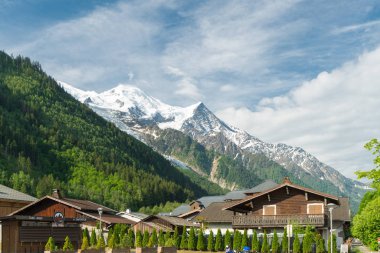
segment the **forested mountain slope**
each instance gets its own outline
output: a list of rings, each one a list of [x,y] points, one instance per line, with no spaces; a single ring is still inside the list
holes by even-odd
[[[89,199],[117,209],[134,208],[162,203],[168,201],[184,201],[208,194],[207,190],[198,185],[174,167],[164,158],[149,147],[125,133],[99,116],[86,106],[77,101],[63,90],[54,80],[43,72],[40,65],[32,62],[27,58],[8,56],[5,52],[0,52],[0,183],[39,197],[50,193],[53,188],[61,188],[67,196]],[[222,188],[216,187],[216,192]]]

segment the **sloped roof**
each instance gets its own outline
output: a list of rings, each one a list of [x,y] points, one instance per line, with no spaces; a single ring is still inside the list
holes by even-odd
[[[256,198],[274,191],[286,186],[301,190],[307,192],[322,196],[329,199],[336,201],[338,203],[339,200],[338,197],[332,195],[317,191],[301,186],[291,183],[289,179],[286,179],[283,183],[266,191],[252,195],[242,200],[234,202],[235,203],[230,204],[223,209],[227,210],[234,207],[248,202]]]
[[[198,201],[200,201],[203,205],[205,208],[209,206],[211,203],[216,202],[221,202],[225,200],[225,196],[224,195],[221,195],[217,196],[205,196],[198,199]]]
[[[195,227],[199,225],[193,224],[193,223],[188,221],[185,219],[176,217],[168,216],[154,215],[152,215],[142,220],[141,222],[151,222],[149,221],[153,218],[156,218],[161,219],[168,222],[174,226],[180,226]]]
[[[231,202],[216,202],[212,203],[200,213],[197,217],[196,217],[192,219],[197,221],[214,222],[232,222],[233,215],[233,211],[227,210],[223,210],[223,209],[226,205],[227,204],[231,204]]]
[[[232,191],[227,193],[224,197],[224,200],[233,200],[242,199],[246,197],[245,192],[247,190],[235,190],[237,191]]]
[[[37,200],[38,199],[29,195],[18,191],[8,187],[0,184],[0,199],[4,199],[11,200],[19,201],[32,202]]]
[[[193,210],[188,211],[190,212],[184,213],[182,214],[177,216],[177,217],[187,219],[188,217],[192,217],[196,215],[202,211],[204,209],[195,209]]]
[[[176,208],[171,212],[171,216],[178,216],[185,213],[189,212],[191,209],[191,207],[189,205],[185,204],[186,205],[182,205]]]
[[[275,187],[279,185],[278,184],[271,180],[265,180],[264,182],[250,189],[245,191],[245,193],[257,193],[266,191]]]
[[[116,215],[112,214],[102,214],[100,219],[99,213],[95,212],[89,212],[77,211],[77,212],[94,219],[98,220],[108,224],[128,224],[132,225],[136,223],[136,222],[130,220],[121,216]]]

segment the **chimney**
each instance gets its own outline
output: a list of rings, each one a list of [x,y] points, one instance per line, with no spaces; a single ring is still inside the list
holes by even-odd
[[[60,193],[60,190],[58,189],[53,189],[52,197],[59,199],[63,198],[62,197]]]
[[[289,177],[284,177],[283,183],[286,184],[292,184],[292,183]]]
[[[130,212],[130,209],[126,209],[126,213],[125,211],[126,214],[130,214],[131,210]]]

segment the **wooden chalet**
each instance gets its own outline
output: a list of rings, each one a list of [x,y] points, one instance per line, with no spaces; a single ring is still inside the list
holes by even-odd
[[[335,196],[317,191],[294,184],[286,177],[283,183],[265,191],[254,193],[241,200],[226,205],[222,210],[229,210],[233,212],[232,223],[234,229],[254,228],[259,230],[266,229],[269,234],[274,228],[281,232],[286,225],[296,224],[302,226],[310,225],[317,228],[327,241],[327,233],[329,225],[328,220],[328,211],[327,204],[332,203],[338,206],[333,213],[333,219],[336,223],[341,220],[340,225],[350,219],[349,218],[348,198],[339,198]]]
[[[73,244],[77,249],[80,245],[82,232],[80,227],[87,226],[96,227],[96,223],[101,221],[103,227],[114,224],[127,224],[132,225],[134,222],[116,215],[116,211],[90,201],[66,198],[62,197],[58,190],[54,190],[53,195],[44,197],[14,212],[7,216],[0,218],[2,223],[2,252],[6,253],[11,252],[38,252],[43,251],[44,246],[50,236],[52,236],[57,244],[62,246],[65,237],[69,236]],[[102,214],[100,218],[98,210],[101,207]]]
[[[175,228],[176,227],[177,227],[180,234],[181,234],[185,225],[187,228],[192,227],[199,227],[199,225],[193,223],[182,218],[168,216],[160,215],[151,215],[137,223],[133,226],[133,227],[135,234],[138,230],[143,233],[147,230],[150,234],[155,228],[157,232],[161,230],[165,232],[174,232]]]

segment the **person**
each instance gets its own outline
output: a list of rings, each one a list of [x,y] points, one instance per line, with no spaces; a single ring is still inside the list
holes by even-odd
[[[225,253],[231,253],[231,249],[230,249],[229,245],[226,245]]]

